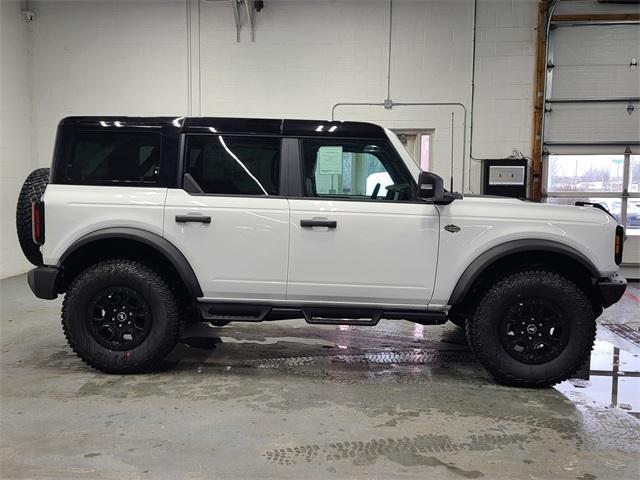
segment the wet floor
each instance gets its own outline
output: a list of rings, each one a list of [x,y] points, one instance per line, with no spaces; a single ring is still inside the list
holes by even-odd
[[[633,285],[623,302],[609,309],[599,321],[598,338],[589,365],[580,376],[549,389],[529,390],[499,386],[478,364],[460,331],[453,325],[426,327],[400,321],[381,322],[377,327],[309,326],[299,320],[258,324],[233,324],[223,327],[197,325],[186,330],[184,342],[170,355],[160,373],[131,376],[104,375],[85,367],[66,346],[59,324],[59,302],[33,300],[22,277],[1,281],[0,366],[0,473],[3,478],[331,478],[497,478],[638,479],[640,472],[640,374],[640,291]]]

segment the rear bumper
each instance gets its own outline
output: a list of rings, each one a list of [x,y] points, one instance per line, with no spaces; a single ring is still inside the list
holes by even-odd
[[[55,267],[41,266],[29,271],[27,275],[27,281],[29,286],[36,297],[49,300],[57,298],[56,283],[59,273],[59,269]]]
[[[626,279],[621,274],[615,274],[613,276],[599,280],[596,284],[596,286],[600,292],[602,299],[602,305],[604,309],[614,304],[620,300],[625,292],[627,285]]]

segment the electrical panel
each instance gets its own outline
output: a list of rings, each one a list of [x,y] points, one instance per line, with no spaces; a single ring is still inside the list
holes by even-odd
[[[501,196],[519,198],[527,198],[527,186],[529,171],[529,161],[526,159],[501,159],[499,160],[483,160],[482,183],[482,193],[486,195]]]

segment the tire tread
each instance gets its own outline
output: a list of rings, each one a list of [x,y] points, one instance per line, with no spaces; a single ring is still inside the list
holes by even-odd
[[[580,369],[581,364],[574,362],[559,374],[534,379],[515,375],[501,368],[483,343],[481,332],[474,320],[477,315],[481,315],[487,303],[495,297],[502,298],[524,278],[529,279],[533,276],[544,276],[546,281],[554,284],[557,288],[565,290],[570,289],[576,291],[575,300],[580,308],[592,311],[592,306],[585,294],[576,284],[567,278],[555,272],[538,269],[514,273],[504,277],[488,290],[480,302],[470,320],[466,322],[465,329],[466,336],[472,349],[480,361],[498,381],[507,385],[534,388],[541,388],[556,384],[569,378]],[[594,315],[594,320],[588,324],[584,345],[591,345],[581,353],[581,358],[586,358],[593,347],[596,334],[596,324]]]
[[[75,354],[89,366],[107,373],[140,373],[154,369],[170,352],[176,345],[183,327],[174,295],[164,279],[157,273],[147,266],[132,260],[122,259],[113,259],[100,262],[88,268],[82,272],[71,282],[62,304],[62,324],[64,336]],[[153,352],[148,351],[148,355],[141,357],[136,361],[120,365],[107,365],[83,345],[76,344],[70,331],[72,327],[69,323],[69,311],[77,302],[77,297],[90,281],[98,275],[111,274],[115,272],[132,274],[143,277],[145,283],[158,292],[165,300],[163,307],[166,313],[169,333],[162,338],[161,344],[156,347]]]
[[[33,242],[31,229],[32,227],[32,219],[31,204],[41,198],[49,182],[50,168],[39,168],[31,172],[26,179],[19,193],[16,209],[16,231],[20,245],[24,255],[33,265],[38,266],[43,265],[43,258],[39,246]]]

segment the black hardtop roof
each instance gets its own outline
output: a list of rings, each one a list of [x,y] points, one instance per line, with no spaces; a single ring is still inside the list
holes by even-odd
[[[355,138],[387,138],[384,130],[380,125],[364,122],[313,120],[246,118],[214,117],[172,117],[168,116],[154,117],[101,116],[74,116],[61,119],[60,127],[96,127],[112,129],[125,128],[150,128],[174,127],[185,133],[210,133],[272,135],[318,137]]]

